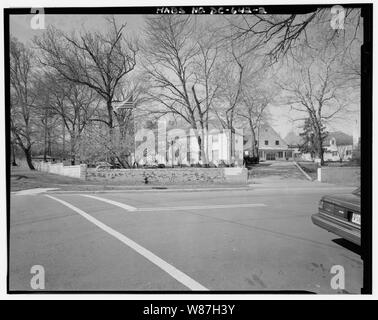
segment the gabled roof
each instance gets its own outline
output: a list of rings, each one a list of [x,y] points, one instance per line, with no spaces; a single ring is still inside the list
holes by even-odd
[[[330,132],[324,142],[324,145],[330,145],[330,140],[334,137],[336,141],[336,145],[340,146],[341,145],[353,145],[353,137],[344,133],[345,132],[337,131],[335,132]]]
[[[292,131],[290,131],[286,136],[284,139],[288,144],[293,146],[302,144],[302,138],[294,132]]]
[[[282,138],[270,125],[266,124],[262,124],[259,129],[260,130],[256,130],[256,138],[259,142],[260,148],[268,148],[277,149],[278,146],[267,146],[263,145],[263,140],[267,139],[271,142],[273,141],[272,138],[275,140],[280,140],[279,149],[282,149],[283,146],[288,145],[285,139],[282,139]],[[251,132],[248,128],[243,132],[244,138],[244,150],[248,149],[252,147],[252,141]]]
[[[267,124],[263,124],[260,128],[259,133],[259,139],[261,140],[265,139],[265,134],[267,131],[269,135],[273,134],[275,137],[276,138],[280,140],[285,144],[287,144],[286,140],[281,137],[273,128],[273,127]]]

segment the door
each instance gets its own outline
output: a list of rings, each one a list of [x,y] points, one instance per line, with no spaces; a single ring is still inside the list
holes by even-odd
[[[266,157],[267,160],[275,160],[275,153],[273,152],[267,152]]]

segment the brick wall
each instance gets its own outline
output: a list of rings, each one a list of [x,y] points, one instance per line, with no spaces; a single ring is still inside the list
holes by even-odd
[[[247,170],[243,168],[161,168],[158,169],[117,169],[109,170],[105,169],[101,170],[91,169],[87,169],[87,180],[92,181],[105,181],[109,183],[114,182],[122,182],[126,185],[137,185],[146,183],[155,185],[176,184],[198,184],[203,183],[210,184],[214,183],[247,184]]]

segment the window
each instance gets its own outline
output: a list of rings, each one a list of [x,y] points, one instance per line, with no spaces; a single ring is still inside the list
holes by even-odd
[[[337,156],[338,154],[338,152],[337,151],[333,151],[332,154],[332,156]]]
[[[275,142],[276,145],[279,145],[279,141],[277,139]]]
[[[283,158],[283,152],[278,152],[278,158]],[[277,142],[277,141],[276,140],[276,142]]]
[[[268,145],[268,140],[265,140],[265,145]]]
[[[352,151],[351,150],[347,150],[346,153],[347,156],[352,154]]]

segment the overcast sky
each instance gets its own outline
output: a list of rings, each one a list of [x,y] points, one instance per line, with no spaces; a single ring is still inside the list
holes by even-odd
[[[79,31],[84,29],[89,30],[104,30],[105,26],[105,21],[102,15],[45,15],[45,23],[46,27],[50,25],[69,33],[75,31]],[[271,123],[272,127],[284,138],[289,131],[293,130],[298,133],[301,123],[291,121],[298,116],[287,106],[278,105],[269,107],[272,116]],[[12,15],[10,18],[10,33],[20,41],[26,44],[30,44],[33,37],[41,34],[45,31],[42,29],[35,30],[31,28],[31,21],[32,15]],[[119,23],[126,22],[129,34],[139,36],[144,25],[144,19],[143,15],[114,15]],[[342,131],[348,134],[352,135],[356,119],[359,119],[359,112],[355,112],[357,113],[346,116],[341,119],[335,119],[328,128],[328,131]],[[355,110],[359,110],[357,105]]]

